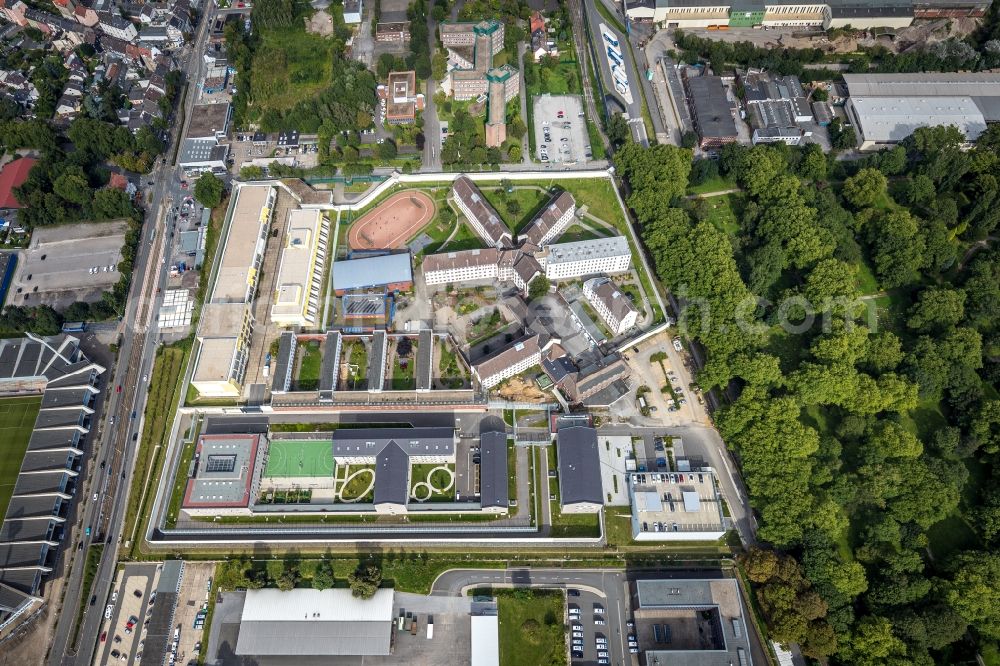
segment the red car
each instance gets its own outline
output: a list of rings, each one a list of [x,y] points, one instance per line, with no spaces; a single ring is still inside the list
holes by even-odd
[[[116,389],[116,393],[121,393],[122,389],[122,386],[120,385],[118,385]]]
[[[188,184],[186,181],[182,181],[181,183],[181,187],[182,189],[186,189],[188,188]]]
[[[102,632],[100,636],[100,642],[105,642],[107,637],[107,632],[105,631],[106,632]]]

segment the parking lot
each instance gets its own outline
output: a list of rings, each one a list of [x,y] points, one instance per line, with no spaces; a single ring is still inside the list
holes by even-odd
[[[581,97],[572,95],[540,95],[533,99],[534,134],[536,147],[536,158],[540,161],[550,163],[573,163],[587,161],[591,156],[591,149]]]
[[[567,605],[569,617],[570,631],[571,656],[574,663],[600,664],[621,663],[619,650],[621,642],[612,632],[615,608],[609,613],[605,599],[590,591],[568,589]]]
[[[68,225],[37,229],[33,234],[30,246],[21,252],[18,265],[7,298],[7,304],[28,305],[46,304],[61,309],[76,301],[95,302],[120,279],[120,275],[117,269],[127,228],[127,222],[110,222],[106,223]]]
[[[210,596],[210,582],[214,574],[215,564],[209,563],[186,562],[184,566],[183,574],[178,591],[173,623],[174,631],[180,631],[176,651],[176,659],[178,663],[184,664],[196,658],[203,647],[203,629],[204,617],[202,613],[206,610]],[[200,613],[202,618],[200,623],[196,622]],[[196,628],[195,624],[203,625]]]
[[[153,608],[151,602],[152,594],[159,577],[158,565],[145,564],[141,565],[130,565],[118,572],[111,597],[105,601],[105,618],[102,624],[94,665],[120,663],[129,666],[138,665],[147,639],[147,627]]]

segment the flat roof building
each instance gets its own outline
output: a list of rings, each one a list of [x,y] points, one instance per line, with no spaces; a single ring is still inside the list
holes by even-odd
[[[706,150],[720,148],[723,144],[737,142],[738,132],[730,101],[727,96],[726,89],[720,76],[699,76],[684,79],[694,127],[700,138],[700,147]]]
[[[371,289],[384,289],[390,292],[409,290],[412,286],[412,271],[409,252],[404,252],[353,259],[335,261],[332,268],[334,289],[337,295],[341,296],[349,291]]]
[[[379,96],[386,101],[385,122],[391,125],[402,124],[409,124],[415,122],[417,112],[424,109],[424,95],[417,92],[416,78],[415,71],[392,72],[388,74],[386,86],[379,86]]]
[[[627,240],[623,235],[605,238],[549,245],[543,257],[546,277],[552,280],[574,279],[588,275],[613,274],[628,271],[631,266],[631,251]]]
[[[320,590],[301,588],[288,591],[273,589],[247,590],[234,654],[240,657],[296,657],[301,658],[318,657],[390,655],[392,645],[393,589],[379,589],[371,599],[355,598],[349,589],[330,589]]]
[[[214,173],[224,173],[227,169],[226,161],[229,154],[229,144],[220,144],[216,138],[211,138],[187,138],[182,142],[178,158],[178,164],[188,176],[196,175],[207,172]]]
[[[499,666],[500,662],[499,653],[499,619],[497,615],[472,615],[471,620],[471,666]]]
[[[596,429],[589,426],[571,425],[559,427],[556,436],[558,471],[561,510],[565,513],[592,513],[602,510],[604,503],[604,495]]]
[[[753,662],[750,648],[747,624],[740,590],[736,580],[729,578],[707,580],[672,578],[660,580],[636,580],[634,586],[636,603],[632,614],[635,625],[634,631],[638,644],[647,664],[674,664],[678,666],[752,666]]]
[[[957,127],[969,141],[974,141],[985,130],[987,123],[1000,121],[1000,74],[988,72],[960,72],[953,73],[845,74],[844,78],[849,92],[845,107],[848,119],[855,128],[859,148],[863,150],[900,142],[918,128],[941,125],[951,125]]]
[[[222,140],[226,138],[231,117],[231,103],[202,104],[196,105],[192,108],[191,118],[186,135],[187,139],[199,139]]]
[[[259,458],[263,436],[256,434],[206,434],[200,436],[195,452],[194,473],[188,480],[181,506],[184,511],[192,515],[214,515],[224,513],[248,513],[256,495],[260,477]]]
[[[725,520],[723,515],[721,498],[716,487],[714,473],[710,470],[670,473],[648,472],[631,474],[628,485],[632,510],[631,522],[633,538],[637,541],[716,541],[725,535]]]
[[[252,304],[254,299],[267,240],[267,233],[276,197],[276,189],[269,185],[240,185],[236,191],[236,201],[233,207],[212,291],[202,315],[198,336],[199,347],[191,384],[205,397],[238,397],[241,393],[254,321]]]
[[[272,323],[281,326],[298,326],[302,327],[315,325],[323,286],[324,269],[328,250],[328,226],[326,218],[320,211],[296,209],[289,212],[285,237],[285,245],[282,249],[275,291],[270,314]]]

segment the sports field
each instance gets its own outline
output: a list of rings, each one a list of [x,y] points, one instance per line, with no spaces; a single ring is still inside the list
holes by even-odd
[[[272,440],[269,445],[268,456],[264,477],[273,478],[316,477],[332,476],[334,468],[331,440]]]
[[[386,249],[403,248],[408,240],[433,219],[436,210],[434,202],[426,193],[415,190],[408,190],[395,194],[359,219],[351,226],[348,235],[349,246],[355,250]]]
[[[0,520],[5,515],[17,478],[29,440],[35,424],[41,401],[41,396],[0,399]]]

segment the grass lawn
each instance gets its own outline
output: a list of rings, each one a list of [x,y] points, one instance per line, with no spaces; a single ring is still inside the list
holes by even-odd
[[[414,352],[409,358],[401,358],[397,356],[392,369],[391,386],[392,390],[410,390],[415,389],[414,368],[416,361],[416,344],[414,344]]]
[[[867,261],[863,260],[858,266],[857,283],[858,287],[862,295],[871,295],[879,292],[879,285],[877,279]]]
[[[690,185],[687,189],[687,194],[705,194],[733,189],[738,187],[734,180],[719,176],[696,185]]]
[[[504,666],[520,666],[530,664],[542,664],[553,666],[566,663],[565,629],[563,622],[563,595],[557,592],[519,589],[497,591],[498,603],[500,663]]]
[[[297,353],[300,359],[298,374],[296,380],[297,390],[303,391],[318,390],[322,360],[322,353],[319,341],[311,341],[299,343]]]
[[[442,467],[448,467],[454,475],[454,464],[447,464],[431,463],[427,464],[416,464],[411,467],[410,487],[411,495],[415,486],[423,482],[431,482],[432,490],[428,500],[433,501],[454,501],[454,486],[449,490],[440,493],[434,488],[445,488],[448,484],[448,476],[444,471],[436,469]],[[419,496],[422,500],[425,496],[426,490],[421,490]]]
[[[722,195],[717,197],[713,197],[705,200],[709,213],[707,218],[716,228],[731,237],[736,236],[740,229],[739,223],[732,209],[731,202],[731,195]]]
[[[448,244],[440,249],[443,251],[454,251],[474,249],[482,249],[484,246],[483,242],[469,225],[463,222],[454,236]]]
[[[508,228],[515,233],[523,229],[535,216],[552,195],[547,192],[541,192],[532,188],[519,189],[515,187],[514,192],[508,193],[500,187],[481,189],[489,202],[497,211]],[[508,206],[508,202],[516,202],[516,214],[511,212]]]
[[[41,402],[40,396],[9,398],[0,400],[0,443],[2,454],[0,461],[0,520],[5,515],[37,417]]]
[[[574,224],[567,229],[562,235],[560,235],[556,242],[561,243],[573,242],[589,240],[605,237],[603,234],[599,233],[593,229],[579,224]]]

